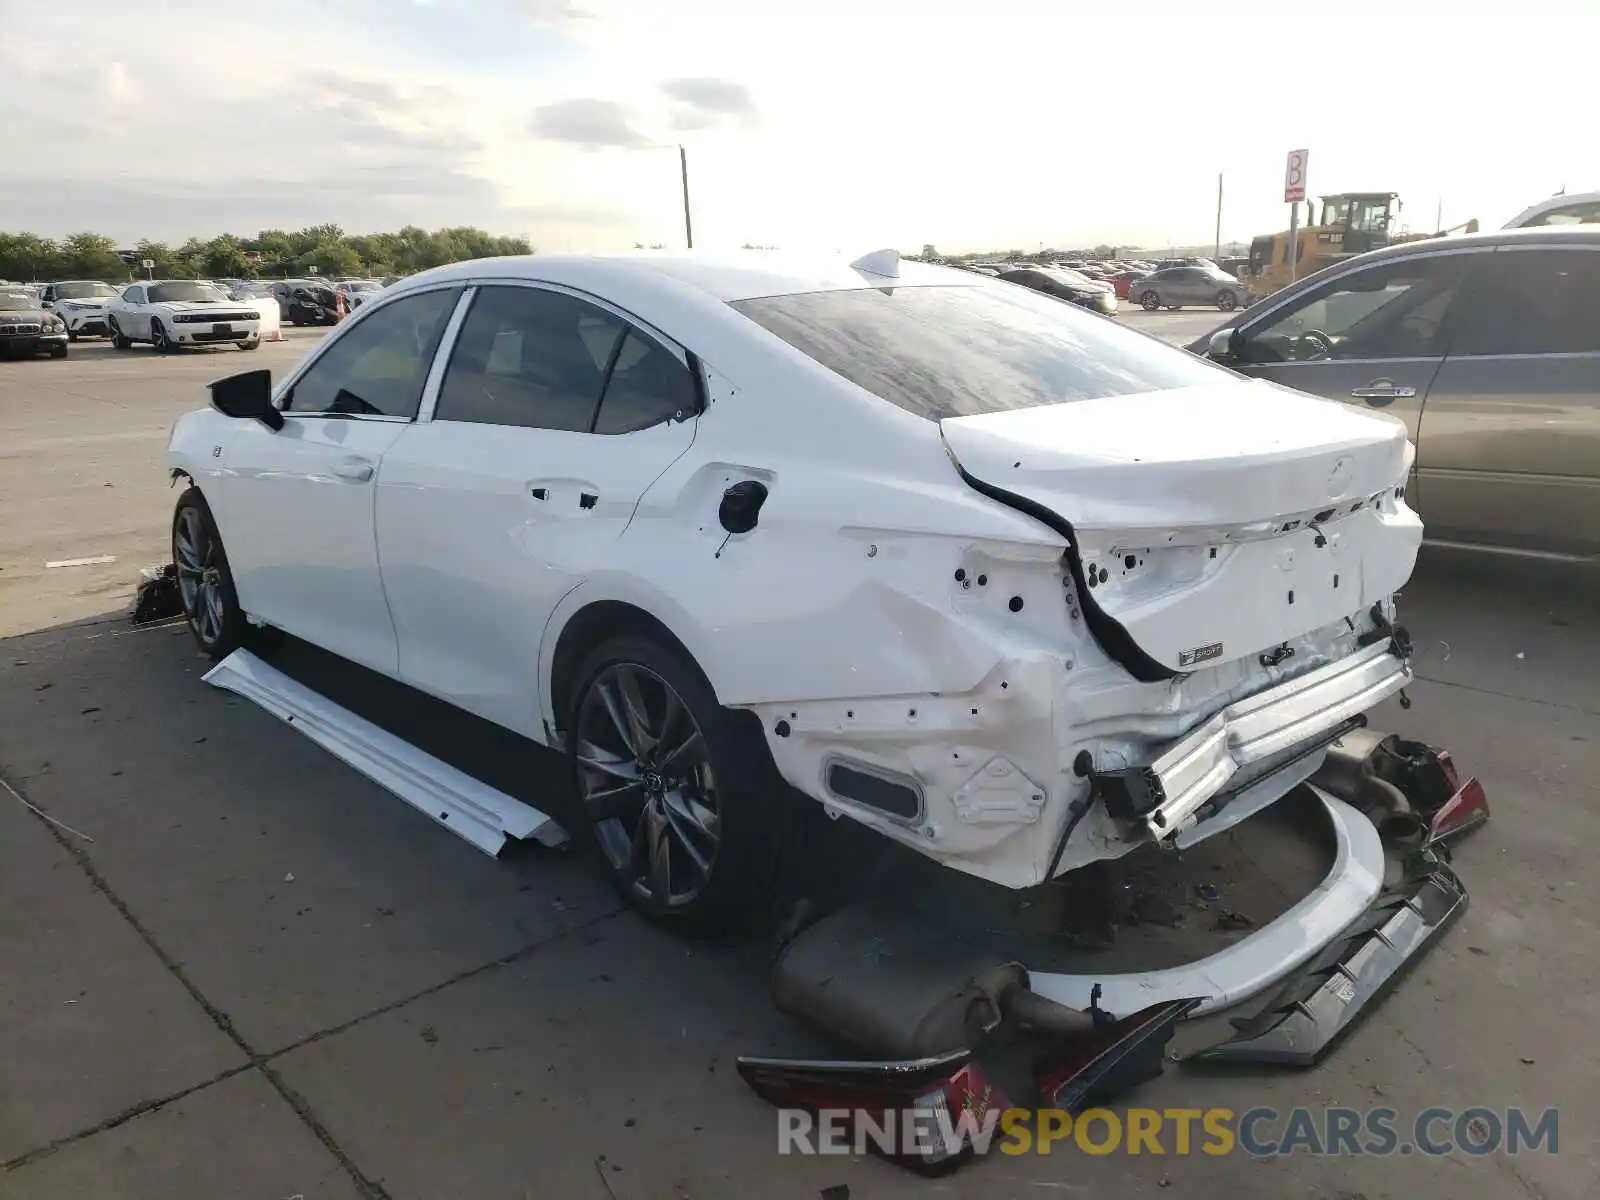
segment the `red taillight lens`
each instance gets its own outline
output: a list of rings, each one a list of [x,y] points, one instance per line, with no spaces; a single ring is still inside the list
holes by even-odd
[[[1432,815],[1429,824],[1429,843],[1436,843],[1455,838],[1487,822],[1490,814],[1485,791],[1479,780],[1473,777],[1459,787],[1447,802]],[[1447,772],[1454,778],[1454,769],[1446,762]]]
[[[845,1125],[850,1131],[872,1130],[871,1136],[854,1135],[853,1141],[896,1162],[918,1169],[947,1168],[970,1152],[975,1138],[992,1136],[1002,1114],[1014,1105],[966,1050],[946,1056],[905,1062],[846,1062],[743,1058],[736,1063],[741,1076],[759,1096],[780,1108],[845,1114]],[[908,1137],[908,1115],[919,1116],[919,1137]]]
[[[1162,1073],[1165,1050],[1176,1024],[1202,1002],[1194,998],[1161,1003],[1112,1023],[1068,1047],[1035,1070],[1042,1105],[1071,1111],[1105,1100]]]

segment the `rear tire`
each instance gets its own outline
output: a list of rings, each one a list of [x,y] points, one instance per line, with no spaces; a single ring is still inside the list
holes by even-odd
[[[1141,294],[1140,299],[1141,306],[1144,310],[1153,312],[1158,310],[1161,306],[1159,295],[1155,290],[1147,290]]]
[[[579,808],[576,821],[616,889],[629,904],[663,928],[707,935],[739,926],[768,911],[779,815],[776,782],[758,732],[753,739],[719,703],[703,673],[682,651],[648,635],[628,633],[609,638],[589,654],[576,673],[563,716]]]

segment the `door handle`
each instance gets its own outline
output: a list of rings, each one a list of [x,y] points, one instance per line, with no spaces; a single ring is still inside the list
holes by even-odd
[[[1350,393],[1351,397],[1365,400],[1370,405],[1377,407],[1384,406],[1397,399],[1416,397],[1416,388],[1395,385],[1391,379],[1377,379],[1367,385],[1353,389]]]
[[[373,464],[368,460],[353,457],[338,460],[332,467],[334,475],[342,479],[358,482],[365,482],[372,478],[374,471]]]

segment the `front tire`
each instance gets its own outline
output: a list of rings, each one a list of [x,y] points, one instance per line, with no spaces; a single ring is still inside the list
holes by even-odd
[[[1153,290],[1148,290],[1140,295],[1140,303],[1142,308],[1146,311],[1154,312],[1158,310],[1161,306],[1159,294]]]
[[[119,350],[129,350],[132,345],[131,341],[123,335],[114,319],[108,318],[108,324],[109,334],[113,348]]]
[[[184,616],[201,652],[216,662],[242,647],[269,651],[281,635],[274,629],[253,627],[239,605],[226,553],[211,511],[200,490],[191,486],[180,495],[174,514],[172,548]]]
[[[714,933],[739,925],[765,910],[776,836],[771,773],[721,705],[699,668],[681,651],[646,635],[626,634],[605,641],[582,663],[567,701],[566,726],[580,812],[579,821],[614,886],[632,906],[662,926],[685,932]]]
[[[237,343],[238,349],[242,351],[253,351],[260,347],[261,341],[259,337],[257,338]]]
[[[1220,290],[1215,299],[1216,307],[1220,310],[1226,312],[1234,310],[1237,305],[1237,298],[1233,292],[1225,290]]]
[[[69,352],[69,348],[67,344],[51,345],[49,352],[51,359],[63,359],[67,357]]]
[[[160,319],[152,318],[151,330],[153,346],[157,353],[166,354],[174,352],[176,348]]]

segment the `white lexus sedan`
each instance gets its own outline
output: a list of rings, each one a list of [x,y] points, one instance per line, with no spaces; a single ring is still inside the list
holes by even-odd
[[[210,282],[186,280],[131,283],[108,307],[107,320],[114,347],[127,350],[134,342],[150,342],[158,352],[167,353],[183,347],[232,344],[243,350],[255,350],[260,344],[260,312],[231,299],[225,291]]]
[[[1152,842],[1186,843],[1239,818],[1211,802],[1248,781],[1258,807],[1304,781],[1303,758],[1411,678],[1403,636],[1391,637],[1392,595],[1412,572],[1422,527],[1403,497],[1412,451],[1399,421],[1244,378],[1079,308],[978,274],[907,262],[886,250],[855,260],[743,256],[508,257],[455,264],[409,277],[371,298],[282,380],[250,370],[212,385],[212,407],[183,415],[170,438],[169,469],[188,484],[176,505],[172,546],[186,616],[219,684],[256,699],[444,824],[490,851],[549,820],[296,683],[259,653],[282,630],[569,756],[582,804],[559,820],[590,844],[630,902],[669,925],[713,927],[759,905],[780,838],[779,795],[818,805],[961,872],[1017,889]],[[1377,892],[1368,867],[1375,835],[1351,851],[1363,874],[1338,888],[1342,929]]]

